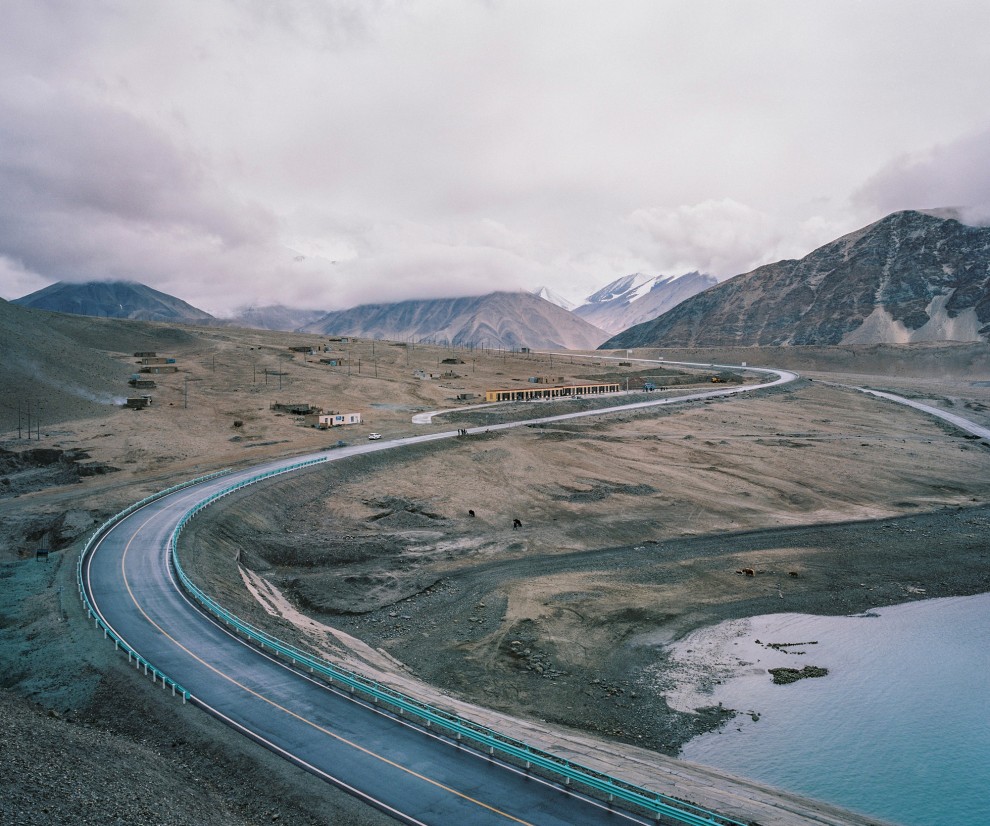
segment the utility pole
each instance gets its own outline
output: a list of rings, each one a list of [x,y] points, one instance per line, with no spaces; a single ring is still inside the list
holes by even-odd
[[[184,376],[184,388],[183,392],[184,396],[184,400],[183,405],[184,409],[187,409],[188,405],[188,376]]]

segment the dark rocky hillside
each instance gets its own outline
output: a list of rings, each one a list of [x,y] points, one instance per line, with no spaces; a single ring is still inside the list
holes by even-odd
[[[100,319],[28,309],[0,299],[0,431],[16,433],[20,421],[25,437],[29,414],[34,427],[40,420],[43,430],[64,419],[104,415],[111,406],[121,404],[127,392],[126,379],[135,369],[129,354],[137,350],[157,350],[179,353],[194,340],[190,333],[170,326],[114,319]],[[118,359],[112,353],[123,354]]]
[[[213,316],[175,297],[138,283],[137,282],[91,282],[79,284],[64,282],[59,282],[29,295],[16,299],[13,303],[32,308],[79,315],[152,321],[180,321],[193,323],[211,320]]]
[[[815,250],[803,259],[781,261],[733,278],[689,299],[654,321],[634,326],[604,343],[602,349],[653,346],[695,346],[910,343],[928,341],[986,341],[990,332],[990,228],[968,226],[942,213],[899,212]]]

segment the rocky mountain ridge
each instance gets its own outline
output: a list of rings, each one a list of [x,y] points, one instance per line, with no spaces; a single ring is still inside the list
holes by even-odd
[[[637,324],[653,320],[689,298],[719,283],[714,276],[695,271],[676,276],[652,276],[636,273],[621,277],[586,298],[584,304],[574,308],[575,314],[614,335]]]
[[[969,226],[944,214],[902,210],[819,248],[801,259],[780,261],[734,277],[693,297],[653,321],[634,326],[604,343],[602,349],[653,346],[716,346],[876,344],[887,343],[902,344],[929,341],[987,341],[990,336],[990,228]]]
[[[318,321],[303,328],[304,332],[397,340],[448,342],[455,345],[515,349],[526,347],[537,349],[594,349],[607,337],[607,333],[553,303],[526,292],[497,292],[482,296],[424,300],[412,300],[394,303],[363,305],[346,310],[329,313]]]

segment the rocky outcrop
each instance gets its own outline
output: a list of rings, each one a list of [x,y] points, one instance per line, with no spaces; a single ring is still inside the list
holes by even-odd
[[[633,327],[604,343],[602,349],[654,346],[692,346],[911,343],[921,341],[986,341],[990,332],[990,228],[968,226],[941,213],[899,212],[817,249],[801,260],[784,260],[735,277],[688,300],[652,322]]]

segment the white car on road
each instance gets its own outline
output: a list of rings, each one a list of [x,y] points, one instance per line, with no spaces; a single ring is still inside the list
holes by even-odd
[[[368,435],[369,440],[380,440],[382,437],[380,433],[372,433]]]

